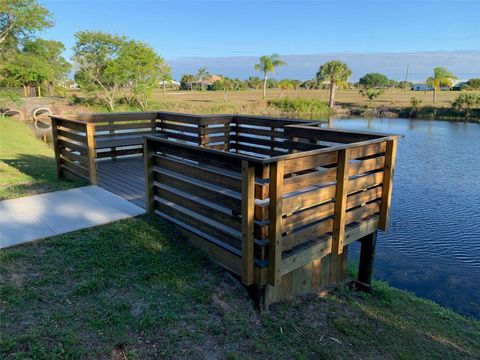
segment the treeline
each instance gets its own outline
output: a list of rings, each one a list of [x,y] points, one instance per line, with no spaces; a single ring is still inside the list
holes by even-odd
[[[75,44],[73,48],[73,60],[75,64],[74,81],[81,89],[89,103],[101,104],[111,111],[121,102],[137,108],[145,109],[152,97],[154,89],[163,86],[164,92],[168,84],[173,84],[171,69],[162,57],[148,44],[122,36],[92,31],[80,31],[75,34]],[[0,0],[0,87],[23,87],[23,96],[65,95],[73,65],[61,56],[65,48],[61,42],[34,37],[38,31],[53,26],[52,14],[34,0]],[[196,74],[186,74],[181,77],[180,88],[184,90],[202,90],[223,91],[225,101],[229,91],[253,89],[263,89],[263,98],[266,98],[267,89],[280,89],[280,99],[289,89],[329,89],[329,108],[335,108],[335,93],[337,89],[355,88],[372,103],[388,88],[410,89],[414,84],[407,81],[395,81],[380,73],[368,73],[361,77],[357,83],[349,82],[352,72],[348,65],[340,61],[335,60],[322,64],[310,80],[284,79],[278,81],[271,77],[278,67],[288,66],[278,54],[260,56],[258,63],[251,68],[262,76],[251,76],[245,80],[210,74],[206,68],[199,69]],[[432,76],[425,81],[433,90],[433,101],[436,102],[438,90],[452,87],[456,75],[442,67],[434,67]],[[458,107],[472,107],[480,103],[476,94],[462,96],[451,106]],[[462,88],[470,90],[480,90],[480,79],[470,79]],[[412,98],[412,104],[419,106],[418,99]]]

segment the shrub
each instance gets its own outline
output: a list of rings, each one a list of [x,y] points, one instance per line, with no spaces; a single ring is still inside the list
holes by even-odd
[[[451,103],[454,108],[458,110],[466,109],[470,109],[476,106],[476,105],[480,105],[480,96],[477,95],[473,93],[465,92],[463,93],[462,93],[453,101]]]
[[[270,106],[275,107],[284,112],[299,113],[305,113],[326,114],[331,113],[327,103],[316,99],[294,98],[282,98],[284,99],[270,100],[266,103]]]
[[[22,101],[20,96],[16,93],[12,91],[6,90],[0,90],[0,108],[7,107],[13,105],[19,105]]]

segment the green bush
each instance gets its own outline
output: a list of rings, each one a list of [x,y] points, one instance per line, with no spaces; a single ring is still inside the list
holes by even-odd
[[[6,107],[13,105],[17,105],[21,104],[22,101],[20,96],[16,93],[12,91],[6,90],[0,90],[0,106],[1,108]]]
[[[282,98],[284,99],[270,100],[267,102],[268,106],[275,107],[284,112],[295,113],[304,113],[327,114],[331,112],[331,111],[327,103],[316,99],[294,98]]]

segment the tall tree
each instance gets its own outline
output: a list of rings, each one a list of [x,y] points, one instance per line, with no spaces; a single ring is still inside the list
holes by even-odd
[[[79,64],[79,70],[75,73],[75,78],[79,85],[89,93],[101,99],[108,107],[110,111],[114,110],[116,99],[121,89],[129,91],[130,99],[143,108],[145,107],[154,87],[158,85],[161,69],[165,65],[163,59],[155,53],[153,49],[141,42],[130,40],[123,36],[119,36],[101,32],[82,31],[75,34],[76,38],[76,43],[74,47],[74,60]]]
[[[127,81],[127,69],[121,67],[117,60],[120,54],[121,47],[126,41],[125,37],[100,32],[80,31],[75,34],[76,39],[76,43],[73,49],[74,53],[74,61],[79,65],[79,69],[75,74],[75,79],[82,89],[104,101],[112,112],[115,106],[115,99],[119,90]]]
[[[268,73],[274,73],[276,68],[280,66],[286,65],[286,62],[282,61],[278,54],[273,54],[269,56],[266,55],[259,58],[259,63],[254,66],[255,70],[263,73],[264,77],[263,84],[263,98],[267,97],[266,96],[266,92],[268,76]]]
[[[10,36],[18,40],[22,40],[29,37],[32,33],[53,25],[50,12],[44,7],[40,5],[34,0],[0,0],[0,45],[3,45]]]
[[[453,84],[453,80],[458,78],[451,72],[443,67],[435,67],[433,70],[434,74],[433,77],[427,78],[427,84],[433,87],[433,102],[436,102],[437,98],[437,91],[439,91],[441,86],[446,86],[451,87]]]
[[[326,63],[320,66],[319,70],[316,75],[317,80],[318,82],[325,81],[329,81],[330,90],[329,91],[329,107],[334,109],[335,103],[335,90],[339,83],[345,83],[352,74],[352,72],[348,65],[338,60],[334,60]]]
[[[138,105],[144,111],[152,95],[154,89],[157,87],[165,67],[167,66],[164,61],[153,49],[143,42],[130,40],[121,45],[119,56],[116,60],[120,66],[127,69],[126,87],[130,92],[130,101],[132,105]]]
[[[204,90],[204,86],[205,82],[206,81],[211,78],[211,75],[205,67],[198,69],[196,76],[196,81],[200,84],[201,88],[201,90]]]
[[[49,65],[49,72],[48,79],[46,79],[45,84],[50,96],[54,95],[55,89],[59,82],[65,79],[71,67],[70,63],[66,59],[62,57],[62,53],[65,48],[63,44],[60,42],[52,40],[37,39],[35,40],[27,40],[24,45],[22,52],[33,55],[45,60]]]
[[[18,52],[2,69],[1,75],[4,83],[8,86],[17,87],[23,87],[24,91],[24,96],[27,97],[28,95],[27,89],[30,87],[36,87],[38,96],[40,96],[40,85],[47,81],[51,73],[50,64],[44,59],[35,55],[26,53],[22,53]]]
[[[160,80],[162,84],[163,92],[163,96],[166,96],[166,84],[171,82],[173,78],[172,77],[172,73],[171,68],[169,65],[165,64],[162,68],[160,74]]]

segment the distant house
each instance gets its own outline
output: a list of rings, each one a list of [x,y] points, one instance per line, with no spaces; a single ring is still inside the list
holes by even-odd
[[[451,90],[458,91],[462,90],[468,86],[468,83],[465,81],[458,81],[460,82],[456,82],[452,87]]]
[[[423,83],[416,83],[415,85],[414,83],[411,89],[411,90],[416,91],[432,91],[433,89],[434,88],[430,85]]]
[[[165,81],[161,80],[163,81],[159,81],[159,84],[162,88],[164,84],[165,83],[166,88],[179,88],[181,84],[178,81],[174,80],[169,80]]]

